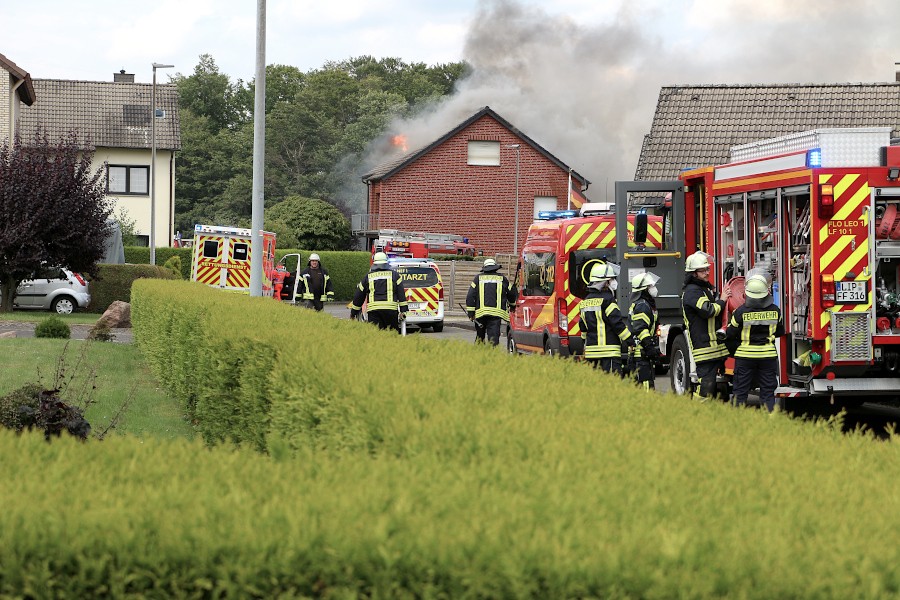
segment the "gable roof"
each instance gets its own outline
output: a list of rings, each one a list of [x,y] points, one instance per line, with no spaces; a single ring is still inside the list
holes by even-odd
[[[23,110],[20,123],[22,139],[27,139],[39,128],[47,133],[51,141],[65,136],[71,131],[76,132],[80,140],[88,140],[97,147],[150,149],[152,145],[150,120],[152,85],[126,82],[98,82],[44,79],[37,79],[33,82],[41,100]],[[180,126],[177,108],[177,88],[171,84],[156,84],[157,107],[165,111],[165,116],[156,120],[156,148],[176,150],[181,147]]]
[[[35,90],[33,84],[30,74],[19,67],[5,56],[0,53],[0,66],[17,79],[24,80],[24,84],[17,88],[17,93],[21,101],[26,105],[30,106],[35,102],[36,98]]]
[[[731,146],[818,128],[888,126],[892,128],[892,138],[900,137],[900,83],[848,83],[842,84],[743,85],[669,86],[661,89],[650,132],[644,139],[635,176],[635,180],[663,180],[676,178],[682,169],[728,163]]]
[[[467,127],[485,116],[489,116],[560,168],[560,169],[569,173],[570,167],[564,163],[495,112],[489,106],[485,106],[470,117],[448,132],[428,145],[376,166],[370,171],[362,176],[362,182],[367,183],[386,179],[456,135]],[[571,170],[572,178],[580,183],[583,188],[591,183],[575,171]]]

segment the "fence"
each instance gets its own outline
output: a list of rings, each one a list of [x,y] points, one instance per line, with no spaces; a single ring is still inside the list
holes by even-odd
[[[481,270],[483,264],[479,261],[435,261],[441,272],[444,287],[445,303],[445,312],[454,315],[462,315],[465,311],[460,307],[465,305],[466,295],[473,279]],[[501,254],[494,257],[501,266],[500,272],[511,279],[515,273],[516,261],[514,256],[510,254]]]

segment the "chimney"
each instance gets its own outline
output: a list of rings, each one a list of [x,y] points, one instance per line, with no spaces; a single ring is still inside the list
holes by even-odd
[[[114,82],[125,83],[134,83],[134,74],[126,73],[124,69],[121,69],[118,73],[114,73]]]

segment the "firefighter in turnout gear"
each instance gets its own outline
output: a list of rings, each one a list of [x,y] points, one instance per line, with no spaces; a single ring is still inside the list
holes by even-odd
[[[308,267],[300,273],[301,280],[299,285],[302,286],[302,299],[305,301],[308,308],[313,308],[317,311],[322,311],[324,301],[333,300],[334,296],[331,280],[326,270],[322,267],[318,254],[314,253],[310,255],[308,262]]]
[[[631,331],[636,339],[636,344],[634,352],[636,381],[646,389],[654,389],[654,364],[662,361],[657,335],[658,315],[656,305],[657,288],[655,287],[660,278],[651,272],[637,274],[631,281],[632,291],[629,313]]]
[[[734,384],[733,388],[736,404],[744,406],[755,375],[758,382],[760,399],[770,413],[774,410],[776,403],[774,393],[778,383],[777,379],[779,367],[775,342],[775,338],[785,334],[781,313],[770,292],[766,276],[762,274],[752,274],[747,277],[745,288],[746,302],[732,314],[726,332],[726,338],[732,340],[740,340],[735,353]]]
[[[498,273],[500,266],[494,259],[489,258],[484,261],[481,273],[475,276],[468,291],[466,299],[466,313],[476,322],[476,343],[487,341],[494,346],[499,344],[501,324],[509,321],[509,314],[510,306],[514,307],[518,296],[516,287],[510,283],[506,277]]]
[[[615,296],[619,266],[608,263],[598,263],[591,268],[588,293],[579,305],[585,359],[595,367],[621,376],[623,372],[622,353],[622,343],[634,346],[634,339],[616,303]]]
[[[682,310],[692,356],[696,366],[696,373],[699,380],[699,389],[694,391],[694,396],[704,400],[715,397],[717,374],[724,365],[724,360],[728,353],[726,347],[717,340],[716,331],[719,327],[726,300],[731,295],[730,289],[725,291],[725,299],[717,298],[717,292],[709,281],[711,264],[709,254],[699,251],[687,257],[685,267],[685,278],[682,297]]]
[[[360,315],[363,303],[367,301],[367,314],[369,322],[375,324],[381,329],[393,329],[400,332],[399,322],[404,319],[408,308],[405,290],[400,275],[389,267],[387,255],[383,252],[378,252],[374,254],[372,267],[359,283],[351,305],[351,319],[355,319]]]

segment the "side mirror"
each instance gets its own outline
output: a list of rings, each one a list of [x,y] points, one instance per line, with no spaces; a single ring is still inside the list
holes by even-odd
[[[648,219],[646,212],[640,212],[635,215],[634,228],[634,242],[638,245],[645,245],[647,238]]]

